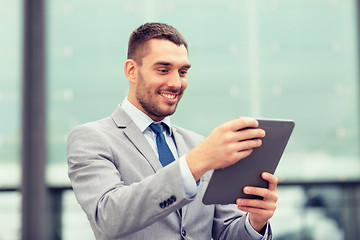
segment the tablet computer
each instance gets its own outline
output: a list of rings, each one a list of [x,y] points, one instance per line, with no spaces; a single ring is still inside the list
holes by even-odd
[[[253,186],[267,188],[269,183],[261,177],[262,172],[268,172],[274,174],[283,153],[293,130],[295,123],[291,120],[263,119],[257,119],[259,123],[259,128],[264,129],[267,135],[262,140],[262,145],[258,148],[254,148],[252,153],[247,157],[242,159],[235,164],[222,169],[218,169],[213,172],[203,198],[203,204],[234,204],[238,198],[258,199],[262,199],[262,197],[254,195],[250,195],[243,193],[243,188],[246,186]]]

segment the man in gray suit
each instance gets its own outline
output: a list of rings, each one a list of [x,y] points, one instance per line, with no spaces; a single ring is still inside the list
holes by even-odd
[[[195,133],[171,124],[169,116],[173,114],[187,86],[187,72],[190,67],[188,56],[188,46],[182,35],[174,28],[166,24],[158,23],[147,23],[135,30],[130,37],[128,51],[128,59],[125,63],[124,72],[130,83],[129,93],[123,103],[117,107],[111,116],[98,121],[85,124],[74,129],[69,136],[67,149],[68,155],[69,176],[77,199],[87,216],[97,239],[152,239],[157,240],[190,239],[194,240],[225,239],[271,239],[272,235],[269,221],[276,208],[277,196],[275,192],[277,187],[277,178],[270,173],[263,173],[262,177],[270,183],[268,188],[245,187],[244,192],[262,196],[264,200],[237,199],[234,205],[203,205],[202,198],[212,170],[228,166],[251,154],[253,148],[259,147],[265,132],[257,127],[258,121],[248,118],[239,118],[223,124],[215,129],[206,139]],[[152,126],[161,123],[164,129],[159,132],[165,135],[167,149],[171,151],[171,157],[166,157],[171,163],[167,165],[159,161],[164,155],[158,144],[158,136]]]

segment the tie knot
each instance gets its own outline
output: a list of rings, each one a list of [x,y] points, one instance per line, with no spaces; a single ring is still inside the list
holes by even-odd
[[[163,123],[158,124],[152,123],[150,126],[150,127],[155,134],[158,135],[160,132],[162,135],[163,131],[163,127],[164,129]]]

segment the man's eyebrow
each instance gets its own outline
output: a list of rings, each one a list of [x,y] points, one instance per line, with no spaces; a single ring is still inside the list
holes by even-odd
[[[160,62],[156,62],[152,65],[156,66],[161,65],[166,66],[170,66],[174,65],[168,62],[166,62],[158,61]]]
[[[173,64],[169,62],[158,61],[160,62],[156,62],[152,65],[156,66],[160,66],[158,65],[163,66],[173,66]],[[190,64],[186,64],[181,67],[184,68],[188,69],[192,66]]]

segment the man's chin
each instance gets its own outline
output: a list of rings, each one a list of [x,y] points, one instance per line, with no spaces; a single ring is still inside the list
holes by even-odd
[[[157,114],[157,117],[160,118],[164,118],[168,116],[170,116],[175,113],[176,107],[174,109],[170,109],[165,111],[163,111],[159,114]]]
[[[142,105],[144,109],[146,114],[155,120],[158,121],[162,120],[162,119],[175,113],[177,105],[177,104],[168,105],[168,104],[161,103],[157,103],[157,105],[154,104],[150,106],[157,106],[155,107],[150,107],[143,103]]]

